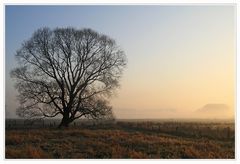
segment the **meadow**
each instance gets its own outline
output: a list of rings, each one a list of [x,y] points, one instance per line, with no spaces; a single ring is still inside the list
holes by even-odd
[[[5,159],[26,159],[30,158],[39,159],[96,159],[190,159],[235,159],[235,131],[234,122],[230,121],[175,121],[171,120],[161,121],[132,121],[126,120],[124,121],[118,121],[110,123],[90,123],[78,122],[66,129],[58,129],[54,126],[55,122],[49,122],[43,126],[22,126],[12,125],[6,122],[5,141]]]

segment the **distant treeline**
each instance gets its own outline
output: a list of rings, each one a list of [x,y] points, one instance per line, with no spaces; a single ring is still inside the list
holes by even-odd
[[[70,127],[93,129],[121,129],[129,131],[140,131],[150,133],[161,133],[169,135],[186,137],[203,138],[207,138],[217,140],[221,139],[227,140],[231,140],[235,138],[235,123],[228,120],[222,121],[194,121],[196,122],[190,121],[181,121],[159,120],[157,121],[145,120],[94,120],[80,119],[70,124]],[[59,119],[41,119],[37,120],[11,119],[7,119],[5,126],[7,130],[16,129],[26,129],[49,128],[57,128],[61,120]]]

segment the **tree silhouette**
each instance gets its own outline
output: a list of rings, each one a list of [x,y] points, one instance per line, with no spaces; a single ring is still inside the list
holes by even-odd
[[[48,28],[41,28],[36,31],[30,39],[24,42],[16,54],[17,61],[19,66],[12,71],[11,75],[16,81],[16,87],[19,93],[18,97],[21,106],[17,109],[17,114],[21,117],[33,118],[54,117],[58,115],[62,115],[62,120],[58,127],[66,127],[75,120],[82,117],[95,119],[104,118],[113,118],[112,108],[109,104],[108,99],[119,85],[119,80],[126,65],[126,57],[124,53],[116,44],[114,40],[105,35],[96,32],[90,29],[80,29],[68,28],[57,28],[52,30]]]

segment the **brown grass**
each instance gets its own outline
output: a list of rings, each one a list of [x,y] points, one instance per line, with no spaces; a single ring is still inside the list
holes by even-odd
[[[22,146],[17,148],[17,149],[13,147],[11,148],[6,149],[6,157],[7,159],[9,155],[12,158],[24,158],[22,159],[29,158],[38,159],[45,158],[49,158],[48,154],[46,153],[48,152],[44,152],[41,148],[37,146],[37,147],[32,146],[34,145],[27,144]]]
[[[73,159],[86,158],[110,158],[114,159],[125,158],[132,158],[136,159],[139,158],[144,159],[149,158],[153,159],[160,158],[168,158],[172,159],[187,158],[193,158],[197,159],[202,158],[234,158],[234,140],[216,140],[205,138],[192,138],[166,135],[162,133],[146,133],[143,131],[129,131],[121,129],[98,129],[92,130],[83,128],[83,129],[70,128],[65,130],[51,129],[13,130],[6,130],[6,158],[69,158]]]

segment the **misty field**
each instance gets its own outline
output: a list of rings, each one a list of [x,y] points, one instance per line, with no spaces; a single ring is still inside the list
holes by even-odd
[[[95,159],[97,158],[104,159],[183,159],[189,158],[200,159],[235,159],[235,135],[233,122],[200,122],[194,121],[185,122],[167,121],[163,122],[145,121],[119,121],[114,123],[100,124],[75,124],[65,130],[49,126],[34,128],[9,128],[6,125],[5,146],[5,158],[9,159],[16,158],[47,158],[86,159]]]

